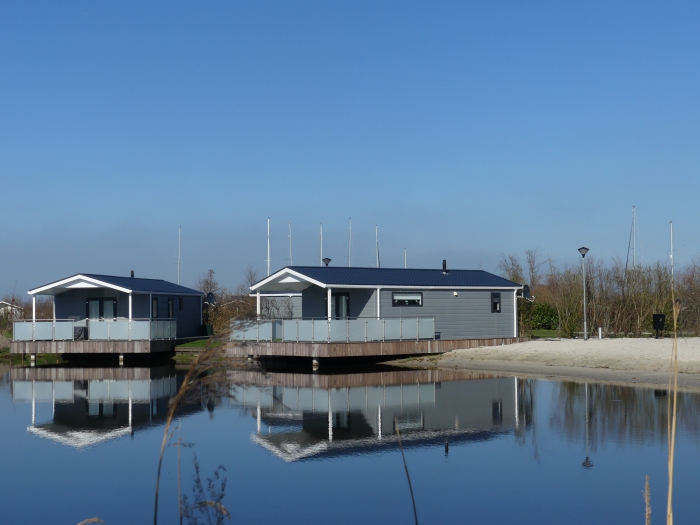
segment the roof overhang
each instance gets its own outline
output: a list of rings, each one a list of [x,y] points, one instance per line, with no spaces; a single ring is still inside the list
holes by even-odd
[[[90,289],[107,288],[130,294],[132,290],[99,280],[85,275],[78,274],[71,277],[42,286],[28,291],[29,295],[50,295],[54,296],[61,293],[74,289]]]

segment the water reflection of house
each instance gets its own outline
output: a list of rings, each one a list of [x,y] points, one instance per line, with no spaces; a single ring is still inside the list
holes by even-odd
[[[232,373],[232,393],[236,403],[257,419],[257,429],[251,440],[286,461],[291,461],[376,452],[398,446],[396,431],[398,426],[404,447],[451,444],[487,440],[516,430],[519,425],[519,401],[516,397],[518,379],[508,378],[457,380],[457,373],[440,374],[432,370],[433,381],[426,381],[428,371],[419,371],[410,382],[412,372],[402,372],[402,383],[385,376],[374,385],[319,388],[307,382],[318,382],[318,376],[298,374],[263,374],[255,381],[250,373]],[[342,384],[342,377],[348,377],[351,384],[353,376],[328,376],[327,383]],[[286,381],[279,381],[279,375],[287,376]]]
[[[32,421],[27,431],[35,435],[77,448],[81,448],[104,442],[164,422],[170,398],[177,393],[181,380],[170,365],[153,368],[18,368],[11,370],[11,388],[14,403],[32,403]],[[37,404],[52,404],[52,417],[49,421],[37,422]],[[185,407],[183,413],[190,413],[201,409],[200,404]]]

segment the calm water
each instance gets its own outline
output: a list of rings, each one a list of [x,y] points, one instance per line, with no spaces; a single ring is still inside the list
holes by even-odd
[[[654,523],[664,520],[666,491],[666,398],[663,392],[593,384],[468,376],[450,372],[391,372],[337,375],[229,371],[192,391],[174,426],[174,437],[192,445],[181,449],[182,491],[193,502],[195,454],[204,487],[222,465],[214,488],[223,489],[222,503],[231,511],[233,523],[413,523],[413,509],[395,432],[401,432],[420,523],[644,523],[643,476],[650,475]],[[184,376],[168,366],[149,368],[97,369],[13,369],[0,377],[0,444],[2,448],[2,523],[75,523],[97,515],[108,524],[152,523],[156,469],[169,397],[176,392]],[[700,507],[695,481],[700,471],[700,397],[683,394],[678,435],[675,523],[697,523]],[[170,446],[166,452],[161,490],[160,523],[178,523],[178,447]]]

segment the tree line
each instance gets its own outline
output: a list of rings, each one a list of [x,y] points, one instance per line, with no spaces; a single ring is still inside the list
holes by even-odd
[[[682,335],[700,336],[700,258],[695,258],[688,264],[672,271],[670,265],[662,262],[632,266],[618,258],[608,262],[586,256],[586,315],[590,334],[601,328],[604,336],[613,337],[650,335],[653,331],[653,314],[666,314],[665,334],[672,331],[672,297],[681,301],[682,308],[679,318],[679,330]],[[535,301],[519,300],[520,329],[523,334],[538,329],[558,329],[562,337],[572,337],[583,332],[583,284],[581,263],[558,265],[551,259],[540,258],[539,250],[525,250],[524,264],[517,255],[502,255],[498,267],[502,276],[519,283],[528,283]]]

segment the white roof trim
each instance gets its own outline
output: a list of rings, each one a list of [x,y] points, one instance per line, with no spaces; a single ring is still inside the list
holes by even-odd
[[[260,295],[262,298],[269,297],[301,297],[303,293],[297,292],[286,292],[288,293],[283,292],[271,293],[261,292]],[[252,297],[256,297],[258,293],[250,293],[249,296]]]
[[[288,268],[284,268],[272,274],[265,279],[261,281],[250,287],[250,291],[255,290],[275,280],[282,275],[287,274],[297,277],[304,281],[318,286],[324,288],[328,286],[324,283],[320,282],[305,275],[299,272],[292,270]]]
[[[83,280],[98,286],[112,289],[126,293],[131,293],[132,290],[121,287],[80,274],[37,288],[28,291],[28,294],[32,295],[39,294],[44,291],[52,289],[77,280]]]

